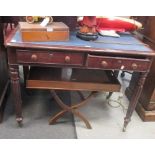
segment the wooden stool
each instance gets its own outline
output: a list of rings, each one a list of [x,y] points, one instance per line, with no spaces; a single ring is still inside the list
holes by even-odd
[[[50,91],[56,102],[62,109],[62,110],[55,115],[50,118],[49,120],[49,124],[53,124],[67,112],[70,112],[80,118],[85,124],[88,129],[92,128],[89,122],[78,110],[78,109],[86,104],[93,96],[97,92],[102,91],[113,92],[120,91],[121,86],[120,85],[118,81],[112,72],[99,70],[90,70],[78,69],[72,69],[72,73],[67,77],[62,76],[62,68],[50,68],[44,67],[46,68],[35,67],[31,67],[30,70],[26,84],[27,88],[44,89],[50,90]],[[60,90],[77,91],[82,101],[81,102],[76,104],[72,104],[71,106],[66,105],[60,98],[55,91],[56,90]],[[91,91],[90,95],[86,98],[84,98],[81,92],[82,91]]]
[[[70,112],[78,117],[82,120],[83,120],[83,121],[88,129],[91,129],[92,128],[89,122],[77,109],[83,106],[87,103],[88,103],[89,99],[93,97],[93,95],[97,92],[91,92],[89,96],[81,102],[75,105],[76,104],[69,106],[67,105],[63,103],[63,102],[60,98],[53,89],[52,91],[51,89],[51,93],[54,98],[59,106],[63,109],[63,110],[58,113],[54,116],[50,118],[49,123],[50,125],[56,123],[57,120],[61,117],[67,112]]]

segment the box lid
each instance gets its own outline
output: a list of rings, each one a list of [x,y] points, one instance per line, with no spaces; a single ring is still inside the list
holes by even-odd
[[[62,22],[54,22],[50,24],[45,27],[41,26],[40,23],[28,24],[30,23],[24,22],[19,22],[19,27],[21,31],[64,31],[69,30],[69,27],[65,24]]]

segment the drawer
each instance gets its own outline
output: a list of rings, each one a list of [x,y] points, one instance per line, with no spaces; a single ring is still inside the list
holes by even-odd
[[[36,51],[32,51],[18,50],[17,53],[17,62],[20,63],[25,64],[23,63],[45,64],[54,64],[59,65],[57,64],[64,65],[71,65],[82,66],[83,64],[84,59],[84,55],[79,53],[75,53],[61,52],[56,52]]]
[[[88,55],[87,60],[87,67],[91,68],[112,69],[124,70],[139,71],[146,71],[148,69],[150,61],[147,59],[140,59],[130,58],[116,57],[100,56],[92,55]]]

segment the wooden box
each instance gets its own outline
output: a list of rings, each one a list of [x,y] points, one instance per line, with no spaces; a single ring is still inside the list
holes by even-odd
[[[26,42],[37,42],[60,41],[68,41],[69,39],[69,27],[63,23],[61,22],[54,22],[51,24],[44,27],[37,23],[38,24],[31,24],[24,22],[19,22],[20,31],[21,35],[22,41]]]

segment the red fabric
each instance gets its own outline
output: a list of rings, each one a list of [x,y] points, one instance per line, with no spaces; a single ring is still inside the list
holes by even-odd
[[[133,31],[137,28],[136,25],[133,24],[129,22],[123,21],[119,19],[102,18],[97,18],[97,29],[102,30],[113,30],[121,32],[128,31]]]
[[[133,31],[137,29],[137,26],[135,24],[125,21],[124,21],[120,19],[114,19],[116,18],[112,19],[107,17],[96,18],[95,16],[84,16],[83,20],[82,20],[78,22],[80,26],[81,24],[81,26],[84,25],[88,25],[86,26],[91,27],[96,26],[96,28],[98,31],[101,30],[114,30],[118,32]]]

